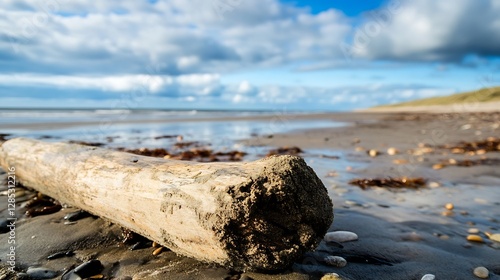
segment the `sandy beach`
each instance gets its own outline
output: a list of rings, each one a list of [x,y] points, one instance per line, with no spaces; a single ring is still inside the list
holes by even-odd
[[[122,228],[97,217],[89,216],[70,223],[63,219],[67,214],[78,210],[66,204],[56,213],[29,218],[23,215],[23,206],[34,193],[20,188],[16,206],[18,217],[16,232],[16,267],[22,278],[28,267],[43,267],[58,273],[57,280],[66,271],[86,261],[97,259],[103,264],[102,279],[319,279],[328,273],[337,273],[341,279],[420,279],[427,274],[433,274],[438,279],[479,279],[472,273],[476,267],[486,267],[489,271],[489,279],[500,279],[500,243],[489,239],[487,234],[500,232],[500,145],[490,150],[483,148],[482,143],[498,143],[500,135],[500,112],[446,112],[368,112],[308,114],[293,115],[281,114],[214,119],[191,119],[190,122],[224,121],[241,122],[264,122],[270,127],[288,127],[293,129],[285,132],[270,129],[252,133],[250,137],[235,140],[234,146],[243,149],[248,153],[242,160],[251,160],[265,157],[270,150],[282,147],[298,147],[303,151],[299,153],[314,170],[324,183],[334,204],[334,221],[328,231],[349,231],[358,234],[358,240],[340,244],[333,244],[323,241],[315,251],[306,254],[287,270],[271,274],[230,270],[177,255],[167,249],[154,257],[152,245],[130,251],[131,244],[123,244]],[[358,179],[376,179],[421,178],[426,182],[418,188],[388,188],[383,186],[362,188],[349,182]],[[0,133],[15,128],[23,130],[77,128],[81,126],[97,125],[97,122],[0,125]],[[8,234],[3,232],[0,236],[1,267],[0,276],[8,275],[5,254],[9,251]],[[339,256],[348,261],[345,267],[335,267],[324,262],[325,256]],[[189,121],[135,120],[123,124],[172,123]],[[7,216],[7,197],[0,196],[1,223]],[[148,141],[119,143],[123,147],[133,149]],[[59,258],[48,260],[48,256],[60,252],[73,252]],[[483,242],[467,241],[470,234],[478,235]],[[102,145],[116,150],[115,142],[107,142]],[[3,170],[1,192],[7,188]],[[295,129],[294,123],[306,123],[299,129]],[[51,140],[49,133],[44,139],[51,141],[62,141],[57,138]],[[19,135],[4,135],[5,140]],[[173,146],[163,146],[170,151]]]

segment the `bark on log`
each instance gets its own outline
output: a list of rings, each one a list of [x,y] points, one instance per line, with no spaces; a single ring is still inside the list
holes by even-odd
[[[0,163],[3,168],[15,167],[17,179],[24,184],[60,201],[80,208],[118,224],[153,240],[179,254],[237,269],[266,270],[276,270],[288,267],[305,252],[314,249],[323,237],[333,220],[333,206],[326,189],[314,172],[301,158],[290,156],[275,156],[253,162],[239,163],[202,163],[168,160],[141,156],[99,148],[63,143],[47,143],[29,139],[18,138],[4,142],[0,148]]]

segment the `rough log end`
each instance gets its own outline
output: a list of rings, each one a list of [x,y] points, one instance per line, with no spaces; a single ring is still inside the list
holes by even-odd
[[[236,204],[232,206],[231,219],[215,231],[221,233],[220,239],[230,253],[230,262],[225,265],[239,269],[249,269],[267,271],[284,269],[291,265],[306,252],[316,248],[333,221],[333,204],[324,185],[312,169],[305,162],[302,158],[293,156],[274,156],[261,160],[265,162],[262,172],[252,176],[250,183],[231,187],[229,192]]]

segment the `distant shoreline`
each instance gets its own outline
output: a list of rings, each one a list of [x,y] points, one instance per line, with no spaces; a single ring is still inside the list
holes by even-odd
[[[107,124],[159,124],[197,122],[252,121],[277,121],[318,120],[322,119],[327,120],[338,121],[355,122],[372,118],[379,114],[406,113],[466,113],[489,112],[500,112],[500,102],[488,102],[484,103],[459,103],[451,105],[408,106],[394,107],[376,107],[363,109],[347,112],[293,112],[271,111],[259,111],[263,114],[236,116],[227,116],[229,115],[202,117],[204,116],[196,116],[176,118],[159,118],[129,119],[125,118],[119,119],[103,117],[102,119],[96,120],[57,122],[50,121],[37,123],[0,123],[0,130],[17,129],[35,130],[54,129],[60,129],[84,126],[89,126]],[[232,111],[214,110],[205,112],[234,112]],[[107,110],[105,109],[73,109],[76,110]],[[252,112],[250,111],[233,111],[236,112]],[[62,110],[74,110],[72,109],[59,109]],[[187,111],[198,111],[196,110],[184,110]],[[142,109],[135,109],[138,111],[144,110]]]
[[[493,112],[500,111],[500,102],[476,102],[474,103],[459,103],[447,105],[426,105],[404,106],[392,107],[388,106],[376,107],[365,109],[357,110],[357,112],[381,112],[385,113],[396,112],[411,112],[434,113],[460,113],[483,112]]]
[[[230,121],[268,121],[284,119],[302,120],[323,119],[330,119],[334,113],[295,114],[285,114],[278,112],[272,114],[245,116],[231,116],[209,117],[172,118],[142,119],[115,119],[103,118],[102,120],[82,121],[54,122],[30,123],[0,123],[0,130],[5,129],[29,129],[31,130],[68,128],[72,127],[98,125],[110,123],[115,124],[150,124],[173,123],[199,122]],[[343,114],[356,114],[354,113],[340,113]]]

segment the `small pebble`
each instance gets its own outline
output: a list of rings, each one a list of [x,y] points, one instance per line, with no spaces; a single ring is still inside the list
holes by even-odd
[[[332,241],[341,243],[344,242],[354,241],[358,239],[358,235],[352,232],[346,231],[336,231],[334,232],[330,232],[326,233],[325,238],[324,236],[325,241],[329,242]]]
[[[447,203],[445,206],[446,209],[449,210],[453,210],[454,209],[454,205],[451,203]]]
[[[73,270],[70,271],[64,274],[61,278],[63,280],[82,280],[82,278],[76,274],[75,274]]]
[[[447,240],[451,237],[447,235],[442,235],[438,237],[442,240]]]
[[[60,252],[59,252],[52,254],[47,257],[48,260],[51,260],[65,257],[69,257],[74,255],[74,252],[72,251],[62,251]]]
[[[435,164],[431,167],[435,170],[438,170],[444,168],[444,165],[442,164]]]
[[[500,242],[500,234],[498,233],[492,234],[488,232],[484,233],[487,235],[489,239],[497,242]]]
[[[57,276],[59,274],[55,271],[53,271],[49,269],[41,267],[37,268],[35,268],[29,267],[26,273],[33,279],[51,279]]]
[[[392,147],[390,148],[388,148],[387,153],[388,154],[392,156],[398,154],[399,152],[396,148]]]
[[[407,164],[408,162],[408,160],[402,159],[394,159],[393,162],[395,164],[401,165],[402,164]]]
[[[163,247],[158,247],[160,248],[155,249],[152,254],[154,256],[156,256],[162,253],[163,249]]]
[[[344,267],[347,265],[347,261],[343,258],[339,256],[328,256],[324,258],[324,262],[329,265],[332,266],[340,268]]]
[[[426,274],[420,279],[423,280],[434,280],[436,278],[435,275],[431,274]]]
[[[329,274],[325,274],[320,280],[342,280],[342,279],[339,274],[333,273],[327,273]]]
[[[475,228],[470,228],[469,230],[468,228],[468,233],[471,234],[478,234],[480,232],[479,229]]]
[[[90,215],[88,212],[81,210],[66,214],[64,217],[64,220],[66,220],[70,222],[73,222],[82,219],[86,217],[89,217]]]
[[[359,202],[352,200],[346,200],[345,203],[346,205],[353,206],[361,206],[364,205]]]
[[[476,277],[483,279],[487,279],[489,276],[489,272],[487,268],[483,267],[476,267],[473,272]]]
[[[460,129],[463,130],[467,130],[471,128],[473,126],[470,124],[464,124],[466,125],[462,125]]]
[[[471,248],[472,246],[472,244],[471,244],[467,242],[468,243],[464,243],[462,246],[465,248]]]
[[[444,216],[449,217],[454,215],[454,212],[449,210],[444,211],[442,212],[442,216]]]
[[[476,153],[478,155],[482,155],[486,154],[486,150],[482,149],[481,150],[477,150]]]
[[[372,149],[370,151],[369,149],[368,155],[369,153],[370,157],[375,157],[381,154],[380,153],[378,150]]]
[[[469,241],[483,243],[484,241],[481,236],[472,234],[470,235],[468,235],[466,239]]]
[[[438,182],[430,182],[429,185],[430,188],[437,188],[441,186]]]
[[[15,192],[15,197],[18,198],[22,197],[22,196],[26,195],[26,192],[23,190],[19,190]]]
[[[17,274],[17,279],[20,280],[28,280],[32,279],[28,274],[21,272]],[[0,280],[1,279],[12,279],[10,278],[6,278],[5,277],[13,277],[15,276],[11,274],[12,275],[1,273],[0,272]],[[4,278],[1,278],[2,277],[4,277]]]

